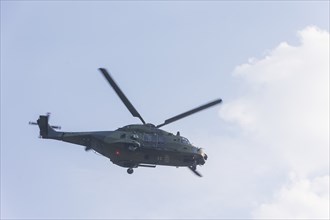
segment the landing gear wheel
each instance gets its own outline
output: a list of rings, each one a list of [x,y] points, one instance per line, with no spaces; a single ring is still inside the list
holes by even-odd
[[[128,168],[127,171],[128,174],[131,174],[135,171],[131,168]]]

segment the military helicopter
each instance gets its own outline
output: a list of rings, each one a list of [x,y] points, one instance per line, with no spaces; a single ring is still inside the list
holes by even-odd
[[[173,117],[166,120],[163,123],[156,126],[154,124],[146,123],[144,120],[112,78],[106,69],[99,68],[100,71],[133,116],[139,118],[143,124],[134,124],[125,126],[113,131],[77,132],[59,132],[60,126],[53,126],[48,123],[50,114],[40,115],[37,122],[28,122],[32,125],[38,125],[40,130],[40,138],[47,139],[53,139],[80,145],[85,146],[86,151],[92,150],[108,158],[115,164],[122,167],[127,168],[127,173],[132,174],[134,168],[143,167],[149,167],[153,168],[159,165],[181,167],[187,167],[198,176],[203,177],[196,169],[197,165],[203,165],[208,157],[202,149],[192,145],[187,138],[181,136],[179,131],[176,135],[160,129],[162,127],[173,122],[205,109],[221,103],[222,99],[218,99]]]

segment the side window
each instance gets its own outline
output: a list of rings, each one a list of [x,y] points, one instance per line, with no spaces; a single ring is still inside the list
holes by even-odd
[[[144,134],[144,138],[143,139],[145,143],[145,144],[155,146],[157,146],[158,138],[157,134]]]
[[[152,137],[152,142],[157,143],[158,141],[158,135],[156,134],[151,135]]]
[[[163,136],[159,135],[158,138],[158,144],[164,144],[165,140],[165,138]]]
[[[144,134],[144,141],[147,142],[151,142],[152,140],[152,136],[149,134]]]

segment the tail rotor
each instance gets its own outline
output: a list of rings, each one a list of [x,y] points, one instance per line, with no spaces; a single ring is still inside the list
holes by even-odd
[[[49,112],[45,114],[47,115],[40,115],[38,120],[37,121],[37,122],[30,121],[29,124],[30,125],[38,125],[40,129],[40,136],[38,137],[45,138],[49,138],[55,136],[59,133],[53,129],[60,130],[61,128],[61,126],[53,125],[49,125],[48,122],[50,117],[50,113]]]

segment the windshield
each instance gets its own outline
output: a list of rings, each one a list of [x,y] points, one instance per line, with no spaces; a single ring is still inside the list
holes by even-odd
[[[189,144],[190,146],[190,143],[188,139],[184,137],[181,137],[181,142],[184,144]]]

